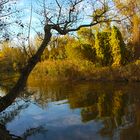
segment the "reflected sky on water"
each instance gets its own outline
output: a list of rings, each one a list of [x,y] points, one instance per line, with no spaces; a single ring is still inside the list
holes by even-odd
[[[7,129],[10,133],[21,137],[28,140],[94,140],[140,140],[140,110],[139,112],[140,104],[140,84],[138,83],[131,84],[125,83],[105,83],[83,82],[57,82],[53,83],[42,80],[33,80],[31,79],[28,83],[28,87],[16,101],[5,111],[0,114],[0,122],[5,125]],[[2,89],[1,93],[5,91]]]

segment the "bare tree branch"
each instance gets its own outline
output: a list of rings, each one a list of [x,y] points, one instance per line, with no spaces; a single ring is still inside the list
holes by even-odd
[[[32,1],[31,0],[31,4],[30,17],[29,23],[28,36],[28,45],[30,54],[33,55],[31,50],[31,46],[29,45],[31,45],[30,38],[31,27],[32,21],[32,9],[33,9],[32,5]]]
[[[59,4],[58,0],[55,0],[59,8],[59,13],[58,11],[59,15],[58,13],[57,25],[59,23],[61,15],[62,10],[62,6]]]

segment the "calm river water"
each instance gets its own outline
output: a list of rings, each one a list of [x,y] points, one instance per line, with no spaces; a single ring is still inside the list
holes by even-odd
[[[110,83],[80,82],[66,82],[52,83],[42,80],[33,80],[28,83],[27,90],[23,92],[21,96],[5,111],[0,114],[0,123],[6,126],[7,130],[12,134],[19,136],[27,140],[140,140],[140,83],[135,83],[131,84],[125,83]],[[2,95],[6,92],[6,88],[1,88],[0,93]]]

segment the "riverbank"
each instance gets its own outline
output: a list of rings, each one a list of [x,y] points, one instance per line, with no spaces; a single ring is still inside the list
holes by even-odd
[[[134,62],[124,66],[112,66],[102,67],[94,66],[96,65],[89,61],[81,61],[63,60],[57,60],[53,61],[44,61],[37,64],[37,65],[30,76],[31,77],[42,78],[40,77],[47,79],[45,80],[54,81],[71,81],[84,80],[103,81],[122,81],[127,82],[125,81],[134,82],[132,81],[139,82],[140,80],[140,60],[138,60]]]

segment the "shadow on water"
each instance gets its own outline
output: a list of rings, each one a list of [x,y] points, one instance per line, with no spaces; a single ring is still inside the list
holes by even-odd
[[[91,139],[102,140],[140,140],[140,89],[140,83],[127,84],[129,83],[104,83],[82,82],[54,82],[56,83],[47,82],[42,79],[30,79],[27,90],[23,92],[21,96],[6,110],[0,114],[0,121],[3,126],[5,131],[9,130],[8,132],[24,139],[35,140],[43,140],[47,139],[52,140],[58,139],[59,140],[68,139],[79,140],[87,140]]]

